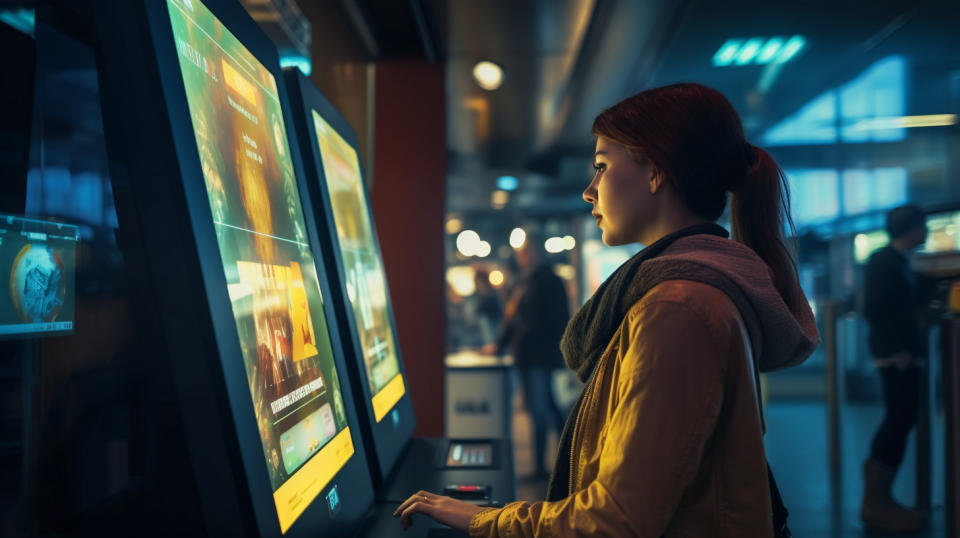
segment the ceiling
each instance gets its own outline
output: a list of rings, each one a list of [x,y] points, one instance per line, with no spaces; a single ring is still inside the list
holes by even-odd
[[[955,30],[960,19],[960,4],[943,2],[872,2],[866,10],[862,2],[817,0],[800,3],[741,0],[720,3],[709,0],[570,0],[521,2],[452,0],[446,3],[445,44],[448,84],[449,210],[456,213],[494,216],[499,212],[557,214],[583,210],[580,193],[589,176],[593,142],[589,129],[594,116],[606,107],[643,89],[681,81],[697,81],[721,90],[741,113],[749,139],[758,140],[763,132],[825,90],[850,80],[878,59],[891,54],[907,54],[917,66],[926,65],[942,73],[960,68],[960,43]],[[730,37],[803,35],[808,43],[797,56],[774,73],[758,65],[713,67],[712,54]],[[482,91],[472,79],[471,68],[480,59],[495,61],[505,70],[504,86],[492,92]],[[521,184],[504,210],[491,209],[490,195],[500,174],[517,175]]]
[[[560,215],[584,211],[580,193],[589,177],[593,140],[589,130],[594,116],[606,107],[643,89],[680,81],[697,81],[721,90],[741,113],[748,137],[757,142],[764,131],[824,91],[852,79],[877,60],[892,53],[908,55],[916,68],[941,73],[933,84],[941,84],[948,73],[960,69],[960,3],[943,1],[875,2],[811,0],[806,2],[681,0],[337,0],[352,21],[371,59],[413,52],[447,65],[448,212],[477,219],[539,215]],[[728,37],[789,36],[798,34],[805,36],[807,44],[796,57],[772,74],[763,66],[714,67],[713,54]],[[478,60],[490,60],[502,66],[506,78],[497,90],[483,91],[472,78],[472,68]],[[519,177],[519,186],[503,209],[491,208],[491,195],[500,174]],[[925,78],[916,76],[912,88],[921,92]]]

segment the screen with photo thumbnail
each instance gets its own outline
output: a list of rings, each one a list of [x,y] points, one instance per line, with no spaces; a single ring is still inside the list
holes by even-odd
[[[285,532],[355,452],[329,336],[312,249],[310,245],[274,77],[199,0],[168,0],[168,7],[198,151],[243,357],[235,357],[245,368],[281,531]]]
[[[364,191],[357,152],[345,139],[316,112],[312,111],[325,177],[335,221],[344,268],[344,280],[359,335],[376,421],[380,422],[403,395],[405,390],[399,364],[388,308],[386,281],[381,260],[372,231],[372,222]]]
[[[76,249],[78,238],[78,227],[70,225],[9,215],[0,215],[0,270],[4,292],[0,294],[0,338],[7,338],[71,332],[74,328]]]

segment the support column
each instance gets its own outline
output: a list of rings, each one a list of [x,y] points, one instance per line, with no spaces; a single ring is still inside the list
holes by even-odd
[[[375,69],[375,123],[372,204],[395,315],[398,335],[417,421],[416,436],[443,436],[445,324],[443,221],[444,217],[446,176],[445,95],[444,65],[416,58],[379,61]]]

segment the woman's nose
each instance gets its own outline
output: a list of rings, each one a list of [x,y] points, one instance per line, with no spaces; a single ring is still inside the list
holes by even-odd
[[[592,183],[583,191],[582,196],[583,200],[588,203],[595,204],[596,202],[596,192],[593,188]]]

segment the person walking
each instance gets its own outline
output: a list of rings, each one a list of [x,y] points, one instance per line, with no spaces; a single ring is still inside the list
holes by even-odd
[[[927,519],[924,513],[903,507],[893,499],[891,491],[893,481],[903,458],[908,435],[917,422],[922,365],[927,354],[925,337],[918,310],[917,276],[910,269],[908,259],[910,253],[925,242],[927,231],[924,212],[916,206],[906,205],[891,210],[886,217],[886,229],[891,242],[873,254],[866,265],[863,312],[869,327],[869,348],[882,381],[885,415],[872,441],[870,457],[864,464],[864,493],[860,516],[867,529],[890,533],[913,533],[923,528]]]

